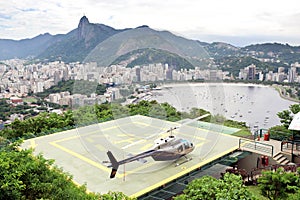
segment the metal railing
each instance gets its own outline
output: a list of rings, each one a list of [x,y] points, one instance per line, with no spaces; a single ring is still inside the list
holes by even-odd
[[[254,140],[250,140],[241,138],[239,140],[239,149],[244,149],[249,151],[254,150],[253,152],[264,153],[262,154],[267,155],[273,157],[274,151],[274,147],[272,145],[263,143]]]
[[[281,143],[281,151],[286,152],[293,153],[297,152],[300,153],[300,141],[293,141],[287,140],[283,140]]]

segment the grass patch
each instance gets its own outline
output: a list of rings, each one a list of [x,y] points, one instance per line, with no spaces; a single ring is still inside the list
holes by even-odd
[[[268,198],[267,198],[261,194],[260,190],[258,186],[247,186],[247,189],[253,194],[256,199],[263,200],[268,200]]]
[[[242,137],[247,137],[252,135],[249,129],[247,128],[242,128],[241,130],[232,134],[233,136]]]
[[[30,103],[37,102],[37,99],[33,97],[26,97],[28,98],[24,98],[23,101],[27,103]]]

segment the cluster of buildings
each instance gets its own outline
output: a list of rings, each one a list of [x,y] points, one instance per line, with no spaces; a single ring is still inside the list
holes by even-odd
[[[287,71],[287,73],[285,67],[278,67],[278,68],[277,72],[269,71],[270,72],[264,74],[261,70],[257,70],[255,65],[253,64],[250,65],[240,70],[238,78],[242,80],[255,80],[264,81],[283,82],[291,83],[296,82],[300,83],[300,77],[297,72],[297,68],[300,68],[300,64],[299,63],[295,63],[291,65],[291,66]]]
[[[11,96],[16,96],[23,97],[29,94],[42,92],[61,81],[74,80],[82,80],[93,81],[101,84],[112,83],[120,85],[130,85],[136,82],[149,82],[169,80],[179,81],[183,81],[195,79],[199,79],[220,80],[225,78],[230,73],[223,72],[220,70],[201,70],[198,68],[191,70],[175,70],[167,64],[151,64],[144,66],[136,66],[133,68],[127,68],[123,66],[115,65],[107,67],[100,67],[95,63],[73,63],[55,62],[31,64],[24,60],[14,59],[0,62],[0,74],[1,78],[0,89],[0,98],[8,98]],[[60,96],[56,95],[52,95],[53,102],[66,101],[66,94],[60,94]],[[119,97],[119,92],[114,90],[112,91],[108,91],[110,97],[117,98]]]
[[[122,96],[120,93],[120,89],[118,88],[107,88],[107,89],[106,93],[102,95],[98,95],[95,93],[89,94],[91,95],[75,94],[71,95],[69,91],[63,92],[50,94],[45,100],[49,102],[58,104],[62,106],[65,105],[72,107],[75,106],[92,105],[99,104],[107,102],[110,102],[114,100],[122,98]]]
[[[132,68],[127,68],[121,65],[114,65],[107,67],[100,67],[95,63],[66,63],[57,61],[46,63],[28,63],[24,60],[13,59],[0,62],[0,74],[1,78],[0,87],[0,98],[8,98],[11,96],[16,96],[23,97],[33,93],[42,92],[61,81],[74,80],[84,80],[91,81],[102,84],[113,83],[120,85],[130,85],[137,82],[149,82],[170,80],[171,81],[206,80],[214,81],[235,78],[228,72],[215,69],[203,70],[198,67],[194,69],[188,69],[175,70],[171,65],[158,63],[141,66],[136,66]],[[279,67],[277,72],[271,71],[265,74],[261,71],[257,70],[255,65],[252,64],[245,68],[240,70],[238,78],[245,80],[252,80],[286,82],[300,82],[300,78],[297,73],[297,67],[300,67],[300,64],[296,63],[291,66],[287,73],[283,67]],[[46,99],[51,102],[63,105],[69,105],[78,102],[81,104],[85,102],[101,102],[114,100],[122,97],[118,87],[108,88],[106,93],[102,95],[91,94],[90,96],[79,96],[77,93],[72,95],[66,92],[51,95]]]

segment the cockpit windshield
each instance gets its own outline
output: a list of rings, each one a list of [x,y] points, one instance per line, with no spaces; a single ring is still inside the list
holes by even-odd
[[[184,148],[187,149],[192,147],[190,142],[189,142],[186,140],[182,139],[182,143],[184,144]]]

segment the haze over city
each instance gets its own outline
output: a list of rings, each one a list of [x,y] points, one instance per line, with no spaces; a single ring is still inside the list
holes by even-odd
[[[0,39],[13,39],[17,40],[27,38],[31,38],[43,33],[49,32],[51,34],[64,34],[77,27],[79,18],[83,15],[87,15],[92,23],[102,23],[117,28],[133,28],[142,25],[148,25],[152,28],[159,30],[168,30],[176,34],[192,39],[208,42],[218,41],[225,42],[238,46],[243,46],[256,43],[273,42],[288,43],[291,45],[300,45],[300,40],[299,36],[300,30],[298,23],[300,16],[298,8],[300,3],[296,0],[280,1],[260,1],[256,0],[250,1],[240,1],[236,0],[222,1],[218,0],[206,1],[195,1],[171,0],[161,1],[145,0],[141,1],[135,0],[124,1],[114,0],[104,0],[99,2],[95,0],[63,1],[56,0],[40,1],[25,0],[23,1],[14,0],[0,2]]]

